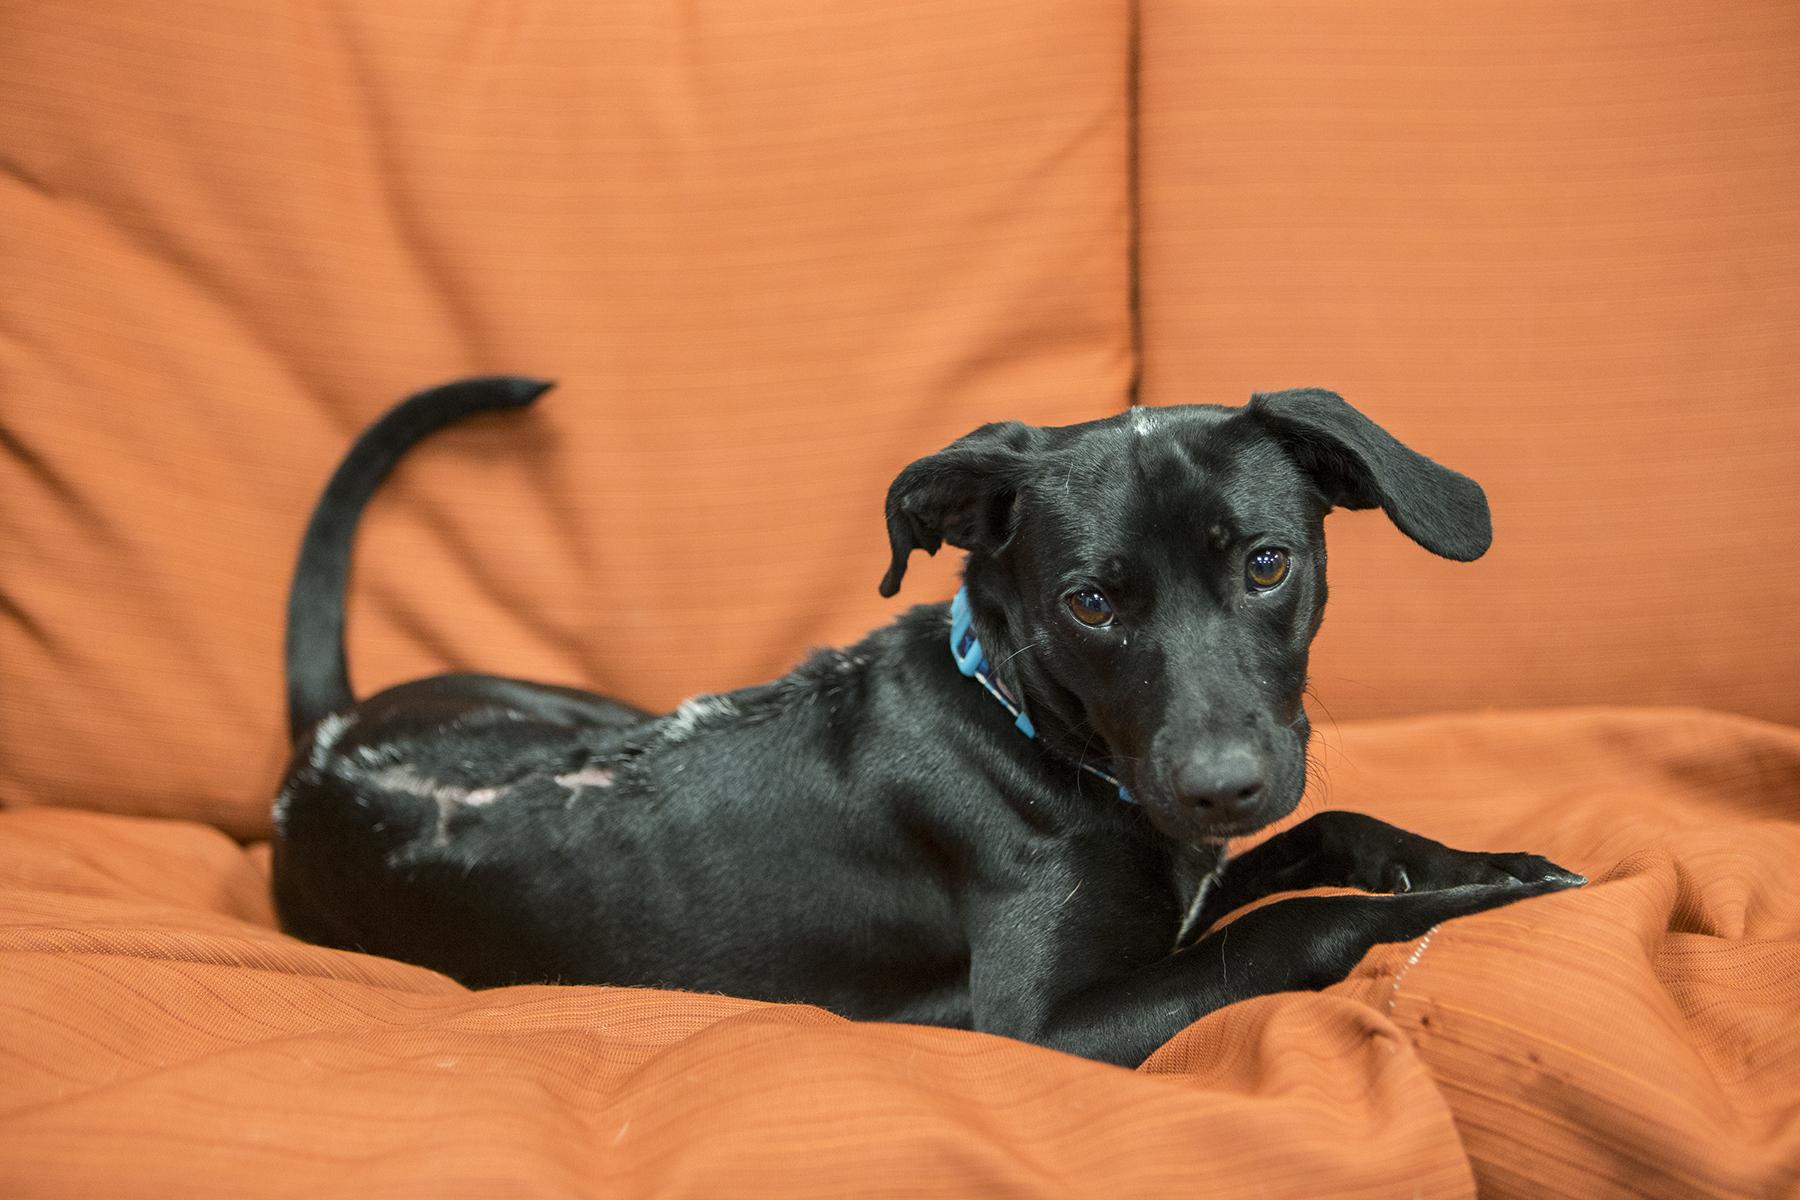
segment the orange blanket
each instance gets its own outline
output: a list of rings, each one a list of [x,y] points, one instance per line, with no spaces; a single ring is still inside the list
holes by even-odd
[[[300,944],[272,930],[259,857],[200,824],[41,809],[0,813],[0,1193],[11,1197],[381,1195],[1022,1195],[1397,1196],[1790,1195],[1800,1184],[1800,819],[1800,732],[1703,713],[1593,710],[1345,725],[1322,736],[1328,802],[1375,812],[1463,846],[1538,849],[1592,876],[1589,888],[1441,927],[1419,943],[1381,949],[1330,992],[1269,997],[1213,1013],[1134,1073],[983,1035],[846,1022],[814,1009],[645,990],[534,987],[472,993],[429,971]]]

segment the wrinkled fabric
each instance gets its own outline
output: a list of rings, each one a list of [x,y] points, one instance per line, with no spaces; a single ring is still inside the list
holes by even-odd
[[[166,5],[108,0],[11,6],[0,19],[0,1077],[0,1194],[8,1197],[1006,1195],[1292,1197],[1788,1196],[1800,1191],[1800,731],[1710,712],[1616,707],[1677,702],[1800,721],[1800,568],[1781,537],[1800,523],[1795,352],[1800,343],[1796,10],[1756,0],[1705,9],[1500,4],[1102,5],[1016,0],[671,6],[650,0]],[[883,490],[904,463],[989,419],[1066,423],[1115,411],[1143,401],[1239,403],[1256,389],[1332,386],[1408,442],[1488,485],[1496,549],[1474,566],[1431,560],[1372,512],[1331,517],[1333,603],[1312,664],[1318,765],[1305,809],[1356,807],[1467,848],[1538,851],[1594,882],[1380,949],[1326,993],[1270,996],[1212,1013],[1130,1072],[974,1033],[849,1023],[814,1008],[646,990],[534,987],[471,993],[433,972],[288,940],[272,925],[263,838],[281,762],[280,616],[295,545],[318,490],[356,432],[402,393],[469,372],[524,372],[561,381],[533,413],[448,432],[413,455],[368,512],[351,595],[350,666],[362,692],[440,669],[482,669],[598,689],[651,706],[764,678],[953,587],[954,555],[916,563],[899,600],[881,602]],[[1358,723],[1356,715],[1580,702],[1615,706]]]
[[[1346,982],[1323,993],[1269,996],[1218,1011],[1181,1033],[1135,1073],[988,1035],[844,1021],[817,1009],[648,990],[535,986],[473,992],[419,967],[301,944],[272,930],[262,855],[195,823],[42,809],[0,812],[0,1190],[8,1196],[567,1195],[962,1195],[1473,1196],[1782,1196],[1800,1183],[1800,901],[1789,881],[1800,852],[1800,732],[1706,713],[1591,710],[1351,724],[1321,734],[1323,791],[1306,802],[1367,810],[1467,848],[1538,851],[1591,876],[1589,887],[1448,924],[1413,943],[1376,949]]]

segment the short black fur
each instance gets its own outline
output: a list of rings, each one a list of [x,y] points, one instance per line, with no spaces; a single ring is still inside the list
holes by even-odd
[[[1227,863],[1223,843],[1291,813],[1305,784],[1307,652],[1325,606],[1323,517],[1330,507],[1382,507],[1403,531],[1434,553],[1467,560],[1487,548],[1489,514],[1479,486],[1404,447],[1330,392],[1259,395],[1248,406],[1145,409],[1066,428],[992,424],[905,468],[889,493],[887,595],[897,592],[913,549],[963,548],[975,628],[1004,685],[1033,716],[1035,741],[951,661],[946,605],[918,606],[849,649],[819,652],[787,677],[655,715],[578,691],[468,673],[415,681],[354,702],[342,663],[342,596],[360,507],[407,445],[476,409],[528,404],[547,384],[487,378],[420,393],[365,433],[328,488],[303,545],[287,636],[295,753],[277,803],[275,895],[286,928],[307,939],[427,964],[476,987],[542,980],[679,987],[822,1005],[848,1016],[976,1028],[1133,1065],[1186,1024],[1236,999],[1341,980],[1372,944],[1412,939],[1440,922],[1583,882],[1534,855],[1465,853],[1357,814],[1325,811]],[[1245,903],[1274,892],[1327,884],[1390,894],[1281,899],[1207,932]],[[1246,582],[1247,556],[1272,547],[1284,554],[1285,576],[1266,589]],[[1109,606],[1111,623],[1096,628],[1075,617],[1074,594]],[[1080,763],[1099,763],[1131,789],[1131,805]]]

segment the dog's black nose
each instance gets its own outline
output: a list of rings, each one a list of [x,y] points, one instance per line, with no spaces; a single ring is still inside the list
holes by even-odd
[[[1195,753],[1181,769],[1175,782],[1180,799],[1203,819],[1221,824],[1233,824],[1250,816],[1255,809],[1265,785],[1264,768],[1261,757],[1248,747],[1235,746],[1216,751]]]

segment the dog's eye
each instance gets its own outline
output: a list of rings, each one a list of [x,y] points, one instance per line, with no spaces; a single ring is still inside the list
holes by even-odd
[[[1287,576],[1289,569],[1289,557],[1286,551],[1273,547],[1264,547],[1256,550],[1247,558],[1245,571],[1248,587],[1254,591],[1267,591],[1279,585]]]
[[[1072,615],[1084,625],[1097,628],[1110,625],[1114,618],[1113,608],[1105,596],[1097,590],[1089,588],[1076,591],[1066,596],[1066,602]]]

